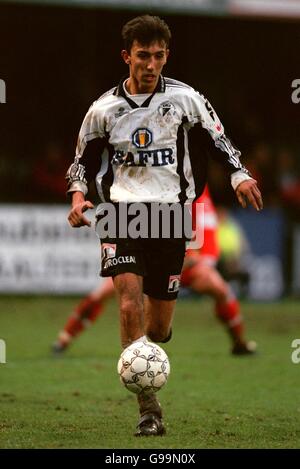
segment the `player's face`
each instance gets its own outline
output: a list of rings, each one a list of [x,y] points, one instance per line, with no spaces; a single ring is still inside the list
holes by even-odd
[[[122,56],[125,62],[129,65],[130,75],[128,86],[131,93],[149,93],[153,92],[156,86],[163,67],[166,63],[169,52],[164,42],[161,43],[157,41],[152,42],[150,45],[146,46],[141,45],[135,39],[129,54],[126,50],[122,51]]]

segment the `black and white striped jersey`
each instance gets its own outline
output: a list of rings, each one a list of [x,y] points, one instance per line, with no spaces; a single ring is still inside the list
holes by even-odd
[[[191,87],[181,82],[161,76],[154,92],[150,95],[128,95],[124,85],[126,78],[122,79],[119,85],[101,96],[90,108],[85,117],[80,130],[74,163],[70,167],[67,174],[68,184],[68,192],[81,191],[86,195],[88,191],[88,183],[95,178],[97,188],[101,201],[110,202],[157,202],[161,203],[190,202],[197,198],[202,192],[206,181],[208,160],[210,156],[217,158],[239,182],[250,177],[247,170],[242,166],[239,159],[240,153],[225,135],[223,126],[214,110],[208,101]]]

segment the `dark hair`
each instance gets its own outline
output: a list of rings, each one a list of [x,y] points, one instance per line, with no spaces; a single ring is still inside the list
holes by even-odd
[[[131,20],[124,25],[122,29],[122,37],[124,42],[124,46],[128,53],[130,50],[135,39],[142,45],[149,45],[152,41],[165,42],[166,46],[168,47],[171,37],[171,33],[169,28],[165,21],[157,16],[143,15],[144,16],[139,16]]]

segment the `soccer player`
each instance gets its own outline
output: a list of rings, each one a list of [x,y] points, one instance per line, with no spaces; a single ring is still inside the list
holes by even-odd
[[[83,213],[94,205],[86,198],[90,181],[95,180],[101,201],[109,204],[99,205],[96,211],[96,231],[100,237],[102,253],[101,270],[102,277],[112,277],[120,311],[121,343],[124,348],[136,340],[146,340],[146,335],[155,342],[165,342],[170,336],[172,319],[179,287],[179,280],[185,253],[186,234],[178,238],[174,235],[178,221],[175,216],[171,224],[169,237],[165,237],[159,226],[160,239],[150,235],[137,238],[129,234],[129,226],[122,221],[124,204],[129,215],[135,203],[143,203],[152,213],[159,203],[167,207],[175,203],[184,210],[184,205],[193,201],[202,193],[205,184],[208,159],[207,148],[228,170],[233,188],[243,208],[249,202],[259,211],[262,207],[262,198],[256,183],[239,161],[240,153],[225,135],[224,128],[213,108],[205,98],[188,85],[162,76],[161,72],[168,59],[171,34],[168,25],[159,17],[144,15],[133,19],[124,25],[122,32],[124,46],[121,55],[129,70],[129,76],[122,78],[119,84],[103,95],[91,106],[81,126],[75,159],[67,173],[68,192],[72,198],[72,206],[68,218],[71,226],[78,227],[92,224]],[[137,394],[140,416],[135,436],[161,435],[165,432],[161,407],[155,393],[149,394]],[[116,224],[108,222],[110,227],[106,233],[103,226],[108,213],[115,213]],[[128,231],[124,237],[125,227]]]
[[[240,304],[230,286],[222,277],[216,268],[220,252],[217,237],[217,218],[216,211],[207,186],[195,203],[204,203],[204,242],[200,250],[187,250],[181,275],[181,285],[189,288],[197,293],[210,295],[215,301],[215,312],[217,317],[225,326],[232,341],[232,354],[237,355],[244,355],[253,354],[256,350],[256,345],[254,341],[246,341],[244,335],[244,323],[240,311]],[[68,319],[64,327],[59,333],[56,341],[53,345],[53,352],[58,354],[67,349],[73,340],[103,313],[106,302],[115,295],[114,285],[111,278],[107,278],[94,290],[81,300]],[[195,225],[201,230],[201,222]]]
[[[231,353],[235,355],[247,355],[255,353],[257,347],[255,341],[246,341],[245,337],[244,324],[240,311],[240,304],[229,284],[223,278],[218,271],[216,267],[220,254],[220,249],[217,236],[218,221],[215,207],[212,201],[209,191],[208,186],[206,186],[203,193],[194,204],[201,203],[204,205],[204,243],[200,250],[191,249],[187,251],[184,262],[181,278],[181,285],[189,288],[195,292],[201,294],[207,294],[213,298],[215,302],[215,310],[216,316],[224,325],[230,336],[232,343]],[[201,222],[195,223],[196,229],[201,230]]]

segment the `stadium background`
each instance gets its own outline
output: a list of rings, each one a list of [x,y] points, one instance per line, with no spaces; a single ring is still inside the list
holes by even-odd
[[[299,23],[293,11],[293,19],[232,16],[227,13],[231,2],[187,2],[186,10],[176,2],[161,2],[162,11],[173,33],[170,59],[165,73],[190,84],[205,94],[211,101],[243,156],[243,161],[258,180],[263,193],[266,211],[258,216],[250,211],[241,220],[248,232],[254,256],[251,272],[255,269],[259,276],[251,274],[256,283],[250,288],[252,297],[258,299],[278,298],[286,293],[298,293],[300,288],[299,231],[297,227],[300,202],[298,151],[298,132],[299,106],[292,102],[292,81],[297,78],[298,65]],[[0,108],[1,126],[1,203],[52,204],[66,204],[63,175],[72,160],[79,126],[88,107],[103,92],[117,83],[126,70],[120,59],[121,42],[120,29],[123,23],[140,10],[116,8],[126,2],[71,2],[66,7],[62,2],[49,2],[39,5],[1,4],[1,79],[5,80],[7,88],[7,103]],[[237,208],[233,192],[219,167],[211,166],[211,189],[217,203]],[[3,214],[1,218],[2,247],[6,243],[6,254],[1,251],[4,265],[17,261],[7,255],[8,237]],[[17,273],[10,272],[12,283],[26,275],[27,255],[23,265],[14,266]],[[7,267],[2,268],[2,291],[10,287],[7,283]],[[288,2],[280,13],[288,16]],[[161,10],[154,1],[154,13]],[[258,288],[262,281],[264,285],[263,293]],[[57,287],[49,284],[49,289],[57,291]],[[30,288],[27,275],[25,290]],[[132,7],[143,2],[129,2]],[[30,243],[33,247],[36,243],[33,236]],[[37,258],[37,263],[47,262],[48,256],[45,261]],[[102,4],[107,8],[91,8]],[[90,287],[87,283],[82,287],[85,291]],[[197,4],[205,10],[197,11]],[[47,289],[45,285],[33,289]],[[270,2],[255,2],[264,5]],[[90,8],[80,8],[84,4]]]
[[[292,81],[299,78],[300,10],[294,1],[257,0],[245,2],[233,1],[202,1],[172,2],[72,1],[66,1],[0,2],[0,78],[6,82],[6,103],[0,104],[0,171],[1,187],[0,210],[0,266],[1,318],[0,338],[11,335],[7,310],[16,314],[24,333],[30,334],[23,311],[27,312],[33,328],[36,311],[45,308],[45,326],[53,320],[57,327],[75,302],[67,295],[64,307],[60,299],[42,296],[24,297],[18,294],[65,294],[86,292],[98,282],[98,249],[92,231],[84,228],[80,234],[69,229],[65,220],[67,212],[64,175],[73,158],[77,135],[83,116],[92,102],[105,91],[117,83],[127,70],[120,60],[121,41],[120,30],[123,24],[134,15],[147,12],[161,14],[170,26],[173,35],[170,58],[164,74],[191,84],[209,98],[242,154],[242,160],[258,180],[264,196],[265,210],[258,214],[250,209],[245,212],[239,209],[225,175],[218,166],[211,165],[210,186],[215,202],[228,208],[245,230],[251,249],[251,256],[247,258],[251,282],[244,300],[281,301],[277,303],[257,303],[251,326],[256,330],[267,321],[269,311],[275,311],[274,330],[290,326],[296,338],[299,327],[297,298],[300,290],[300,232],[299,105],[292,101]],[[290,335],[281,347],[289,357]],[[56,302],[62,310],[55,317]],[[4,439],[3,447],[11,446]],[[290,382],[297,382],[294,374]]]

